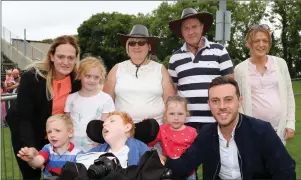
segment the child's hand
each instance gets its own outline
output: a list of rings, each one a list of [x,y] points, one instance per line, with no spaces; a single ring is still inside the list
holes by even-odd
[[[165,165],[166,160],[166,156],[160,155],[159,156],[160,160],[163,166],[164,165]]]
[[[94,142],[93,141],[93,145],[92,143],[93,147],[97,147],[101,144]]]
[[[18,157],[27,162],[31,161],[31,159],[32,161],[34,157],[37,156],[38,152],[35,148],[31,147],[32,148],[25,147],[23,148],[21,148],[17,155]]]

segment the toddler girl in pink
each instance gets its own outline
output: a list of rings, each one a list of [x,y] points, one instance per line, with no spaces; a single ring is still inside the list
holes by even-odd
[[[197,133],[195,129],[191,127],[185,125],[186,117],[189,116],[186,99],[179,96],[170,96],[167,100],[165,108],[164,117],[166,124],[161,125],[159,132],[156,139],[152,142],[148,144],[152,148],[157,142],[161,142],[162,151],[164,156],[167,156],[171,158],[175,158],[180,157],[193,142],[197,135]],[[196,175],[193,170],[187,180],[196,180]]]

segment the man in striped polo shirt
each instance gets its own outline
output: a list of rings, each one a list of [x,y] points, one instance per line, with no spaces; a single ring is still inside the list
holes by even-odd
[[[227,75],[233,77],[233,65],[227,50],[220,44],[210,42],[205,36],[206,33],[210,28],[213,22],[213,16],[209,13],[204,12],[198,13],[194,8],[185,8],[182,13],[181,19],[176,20],[169,22],[169,27],[172,32],[179,37],[184,39],[185,43],[181,48],[174,52],[169,61],[168,70],[177,89],[178,95],[187,98],[189,111],[191,116],[187,118],[187,125],[196,128],[198,133],[204,125],[215,122],[208,105],[208,88],[210,83],[215,77]]]

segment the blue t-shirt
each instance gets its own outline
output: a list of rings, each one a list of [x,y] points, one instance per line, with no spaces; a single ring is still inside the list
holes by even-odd
[[[54,150],[53,146],[50,144],[45,145],[39,153],[45,160],[46,168],[45,166],[44,173],[44,177],[47,177],[52,176],[51,173],[52,172],[58,174],[60,174],[63,166],[64,166],[67,161],[74,162],[75,162],[76,156],[77,154],[81,152],[81,150],[74,147],[74,144],[70,142],[68,149],[65,153],[61,154],[59,154],[56,152]]]

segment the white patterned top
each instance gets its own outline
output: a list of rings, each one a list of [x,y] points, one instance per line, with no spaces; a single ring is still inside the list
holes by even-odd
[[[73,120],[74,130],[74,136],[71,140],[77,148],[79,148],[84,151],[90,150],[93,146],[93,141],[88,138],[86,132],[87,124],[92,120],[100,120],[102,113],[108,113],[114,111],[115,109],[114,103],[110,95],[101,91],[97,95],[89,97],[84,97],[80,96],[78,92],[71,94],[67,97],[65,108],[65,112],[70,112],[70,115]]]

